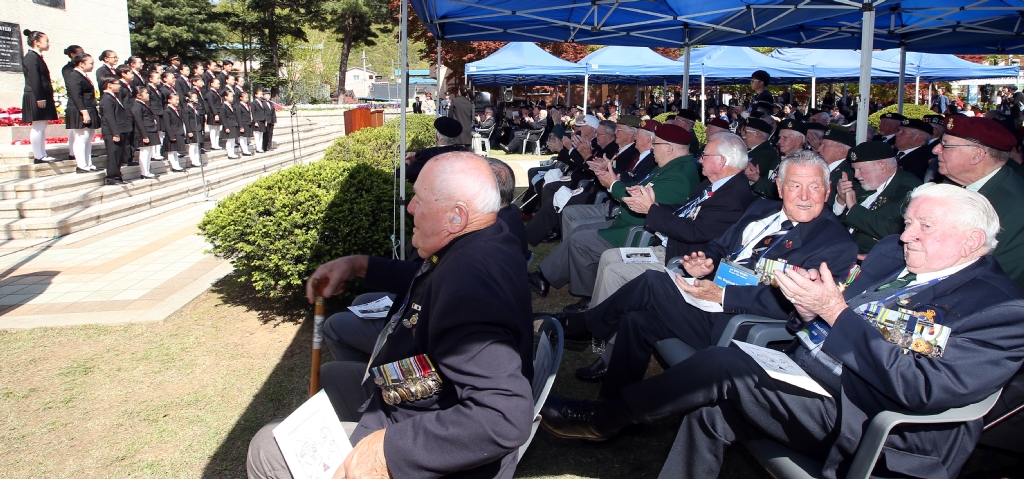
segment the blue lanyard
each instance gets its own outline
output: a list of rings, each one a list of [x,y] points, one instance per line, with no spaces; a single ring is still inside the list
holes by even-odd
[[[677,209],[674,214],[680,217],[684,217],[688,215],[692,210],[705,201],[710,197],[713,192],[714,191],[710,190],[700,197],[698,197]]]
[[[912,291],[934,284],[947,278],[948,275],[915,285],[906,287],[897,291],[891,295],[881,300],[873,301],[876,303],[883,304],[890,300],[903,294]],[[883,284],[887,284],[898,279],[898,276]],[[852,297],[847,303],[853,299]],[[864,292],[860,293],[864,295]]]
[[[740,249],[737,250],[728,256],[730,258],[734,258],[756,239],[760,239],[762,236],[775,222],[781,215],[779,212],[772,220],[768,222],[762,230],[754,236],[747,242],[742,245]],[[775,244],[770,245],[768,249],[761,254],[762,257],[770,251],[778,242],[773,243]],[[788,236],[788,230],[787,233]]]

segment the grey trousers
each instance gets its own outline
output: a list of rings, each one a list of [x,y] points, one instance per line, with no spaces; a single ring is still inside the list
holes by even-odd
[[[271,478],[280,479],[285,478],[292,479],[292,475],[272,433],[273,429],[282,422],[282,418],[271,422],[259,430],[250,442],[246,462],[247,474],[250,479],[267,479]],[[347,435],[351,436],[358,423],[342,421],[342,425]]]
[[[568,241],[575,229],[581,225],[606,221],[606,216],[608,209],[607,204],[598,205],[586,204],[580,205],[568,205],[563,209],[561,217],[561,229],[563,241]]]
[[[596,279],[592,296],[591,304],[599,304],[623,285],[649,269],[662,269],[665,262],[666,249],[660,245],[652,248],[659,262],[653,263],[625,264],[621,258],[620,249],[616,248],[605,251],[601,256]]]
[[[568,239],[564,239],[540,264],[540,269],[552,287],[560,288],[570,283],[570,293],[584,296],[589,295],[593,290],[593,283],[601,253],[612,246],[597,234],[597,230],[606,228],[611,225],[612,221],[604,221],[597,223],[584,224],[578,227]],[[586,265],[593,262],[592,269]]]
[[[360,318],[350,311],[346,311],[331,315],[324,323],[323,331],[325,340],[335,360],[342,361],[358,361],[364,363],[368,362],[377,338],[387,322],[387,318],[375,319],[368,319]],[[353,301],[352,305],[366,304],[389,295],[394,301],[395,295],[380,292],[361,294]]]

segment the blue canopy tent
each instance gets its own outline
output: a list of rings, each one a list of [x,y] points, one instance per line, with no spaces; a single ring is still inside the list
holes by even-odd
[[[682,82],[684,77],[684,65],[674,60],[665,57],[646,47],[608,46],[591,53],[576,63],[586,68],[587,74],[584,80],[584,109],[587,109],[589,83],[614,84],[627,84],[644,85],[664,85],[670,81],[674,83]]]
[[[715,85],[747,83],[752,72],[756,70],[765,70],[771,76],[772,84],[803,83],[812,75],[812,70],[805,66],[777,60],[748,47],[711,46],[692,49],[690,61],[690,76],[700,76],[701,96],[701,112],[705,111],[705,88],[707,84]],[[685,55],[679,59],[685,62]]]
[[[1018,76],[1020,67],[1012,66],[995,66],[978,64],[962,59],[951,54],[934,54],[914,52],[906,52],[906,73],[929,82],[938,81],[951,81],[955,80],[1012,77]],[[900,48],[872,52],[873,61],[899,61]]]
[[[812,69],[811,80],[811,103],[816,104],[817,81],[822,80],[833,82],[859,82],[861,73],[861,53],[851,50],[836,50],[793,48],[781,48],[772,52],[769,56],[778,60],[806,66]],[[871,82],[880,83],[897,81],[899,77],[899,64],[886,61],[872,61],[870,72]]]
[[[476,85],[484,86],[515,85],[531,86],[536,85],[555,85],[572,81],[581,81],[586,73],[586,67],[557,57],[544,50],[532,42],[511,42],[484,59],[466,64],[465,75]]]

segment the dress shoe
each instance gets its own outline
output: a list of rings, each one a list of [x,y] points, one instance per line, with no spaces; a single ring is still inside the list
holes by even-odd
[[[45,158],[40,158],[34,159],[34,164],[47,164],[57,160],[56,159],[49,157],[43,157]]]
[[[95,165],[89,165],[87,169],[90,171],[99,171],[99,168]]]
[[[90,173],[93,171],[86,169],[84,169],[76,167],[76,173]]]
[[[106,178],[105,180],[105,184],[108,185],[123,185],[127,184],[122,180],[124,179],[117,177],[119,178]]]
[[[594,362],[587,366],[582,368],[578,368],[575,372],[576,377],[582,380],[589,381],[596,381],[602,379],[607,374],[608,368],[602,357],[598,357]]]
[[[595,409],[595,402],[573,401],[555,397],[548,397],[540,412],[542,419],[542,427],[556,437],[572,439],[580,439],[597,442],[609,440],[613,435],[599,430],[594,423]]]
[[[562,325],[564,339],[567,341],[579,342],[588,341],[592,338],[592,335],[586,327],[584,316],[580,313],[573,314],[562,312],[551,315]]]
[[[178,173],[182,173],[186,171],[185,170],[181,168],[171,168],[170,171]]]
[[[539,272],[530,272],[528,275],[528,281],[531,288],[534,293],[542,297],[546,297],[550,289],[550,285]]]
[[[560,241],[561,237],[559,233],[555,231],[551,232],[550,234],[541,241],[544,243],[550,243]]]
[[[157,175],[151,173],[149,174],[145,174],[141,175],[141,178],[146,179],[156,179],[157,177]]]
[[[503,150],[506,154],[510,154],[511,153],[507,145],[503,144],[499,144],[500,149]]]
[[[233,156],[229,155],[226,157],[229,159],[238,159],[241,157],[237,156]]]
[[[128,166],[139,166],[139,162],[137,161],[130,161],[125,165]]]
[[[254,153],[242,153],[241,156],[254,156]]]
[[[583,297],[576,303],[567,306],[563,308],[563,312],[571,314],[576,313],[582,313],[589,310],[590,298],[586,297]]]
[[[200,149],[201,153],[209,153],[211,151],[210,149],[202,148]]]

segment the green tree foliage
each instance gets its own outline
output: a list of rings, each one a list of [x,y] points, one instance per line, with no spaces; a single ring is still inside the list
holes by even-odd
[[[908,118],[921,119],[926,115],[935,113],[928,108],[922,105],[904,104],[903,112],[902,115]],[[879,128],[880,118],[883,113],[898,112],[898,105],[890,105],[874,113],[869,116],[869,125],[875,128]]]
[[[128,0],[128,10],[131,45],[133,53],[148,62],[166,62],[172,54],[178,54],[187,62],[208,58],[211,52],[227,37],[223,26],[215,20],[214,9],[209,0]]]
[[[706,132],[706,127],[701,121],[695,122],[693,131],[699,142],[701,146],[706,145],[707,141]],[[665,123],[667,117],[675,114],[671,112],[667,112],[654,117],[653,119],[662,123]]]
[[[399,152],[398,137],[399,119],[395,118],[386,122],[381,128],[365,128],[337,140],[329,147],[324,156],[325,160],[346,162],[357,161],[370,164],[382,169],[394,170]],[[430,115],[408,115],[406,134],[408,151],[418,151],[435,145],[435,130],[433,126],[434,117]]]
[[[339,103],[342,102],[345,91],[345,74],[352,49],[355,44],[373,46],[378,35],[373,25],[385,23],[390,15],[386,0],[327,0],[321,7],[320,12],[314,24],[318,28],[337,35],[337,39],[341,46],[341,50],[338,62],[338,74],[339,79],[336,91]]]
[[[235,0],[244,5],[248,11],[253,13],[257,19],[254,25],[252,34],[256,37],[260,52],[261,64],[264,85],[271,87],[271,92],[274,97],[278,97],[280,82],[275,79],[282,77],[280,70],[285,57],[283,48],[288,40],[306,41],[305,27],[311,20],[320,16],[323,0]]]

